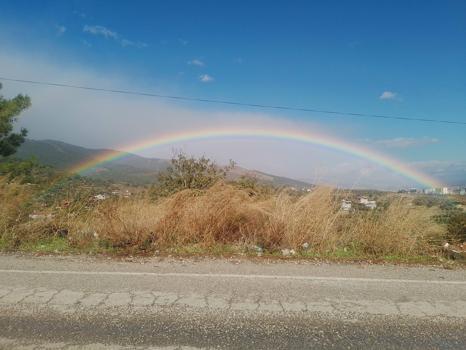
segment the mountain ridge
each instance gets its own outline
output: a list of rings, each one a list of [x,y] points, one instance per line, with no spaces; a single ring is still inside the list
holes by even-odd
[[[154,182],[159,172],[167,168],[171,162],[167,159],[157,158],[149,158],[130,153],[128,153],[123,156],[106,162],[86,172],[84,176],[118,182],[123,182],[141,185],[149,184]],[[56,140],[39,140],[27,139],[20,147],[16,153],[16,157],[22,159],[26,159],[34,157],[40,162],[62,170],[70,168],[89,159],[94,157],[103,152],[108,152],[114,150],[102,148],[94,149],[76,145]],[[248,169],[237,166],[229,172],[228,177],[234,179],[243,176],[249,176],[254,177],[260,182],[271,184],[278,186],[288,186],[300,188],[312,186],[309,183],[285,177],[273,175],[261,171]]]

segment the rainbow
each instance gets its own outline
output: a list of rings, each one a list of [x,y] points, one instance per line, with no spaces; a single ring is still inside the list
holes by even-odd
[[[132,144],[121,147],[119,151],[105,151],[95,157],[88,159],[68,170],[72,173],[81,174],[85,172],[109,162],[125,156],[129,153],[136,153],[143,150],[164,145],[168,145],[191,140],[198,140],[231,137],[256,137],[297,141],[321,146],[346,153],[373,162],[414,181],[419,184],[431,188],[437,188],[442,187],[441,183],[432,177],[419,171],[405,163],[365,147],[326,135],[296,130],[287,130],[269,127],[260,129],[248,128],[229,127],[227,128],[209,128],[171,133],[160,135],[136,142]]]

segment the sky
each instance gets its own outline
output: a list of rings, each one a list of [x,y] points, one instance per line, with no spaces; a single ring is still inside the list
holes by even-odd
[[[44,1],[0,0],[0,76],[183,96],[363,113],[466,121],[466,1],[197,1]],[[366,147],[403,161],[449,184],[466,184],[466,126],[376,119],[206,104],[29,85],[3,81],[2,95],[9,96],[22,92],[30,95],[33,105],[20,121],[34,139],[56,139],[88,147],[118,148],[151,136],[180,130],[240,126],[290,128],[321,133]],[[309,181],[329,183],[343,186],[389,188],[420,185],[372,162],[337,151],[290,141],[246,137],[232,139],[196,140],[139,151],[144,156],[167,158],[177,148],[196,155],[205,154],[221,163],[233,159],[242,166]]]

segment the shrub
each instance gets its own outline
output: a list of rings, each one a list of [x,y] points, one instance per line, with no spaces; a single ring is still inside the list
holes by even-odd
[[[171,165],[165,170],[160,172],[157,179],[159,183],[153,188],[152,192],[155,197],[166,196],[181,190],[190,189],[205,189],[211,186],[218,181],[225,178],[227,170],[235,165],[232,162],[229,167],[221,168],[217,166],[214,162],[209,159],[204,157],[196,158],[181,152],[171,159]]]
[[[447,226],[447,236],[451,241],[456,242],[466,242],[466,212],[462,211],[457,211],[451,215],[448,221]]]
[[[9,181],[17,179],[22,183],[41,184],[49,182],[56,174],[54,170],[50,167],[43,165],[39,163],[34,159],[25,160],[13,159],[6,159],[1,161],[0,162],[0,176],[6,176]]]
[[[243,175],[236,180],[232,182],[235,187],[242,190],[246,190],[250,196],[260,196],[265,197],[270,196],[276,193],[281,190],[271,185],[260,183],[258,179],[255,177],[247,175]]]

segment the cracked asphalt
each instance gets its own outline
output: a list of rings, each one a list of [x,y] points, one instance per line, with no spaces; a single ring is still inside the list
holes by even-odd
[[[324,264],[288,261],[255,262],[235,259],[180,260],[156,258],[121,261],[84,257],[38,257],[0,254],[0,349],[196,349],[200,348],[255,349],[323,348],[348,349],[372,348],[389,349],[466,349],[466,270],[446,270],[434,267],[422,267]]]

